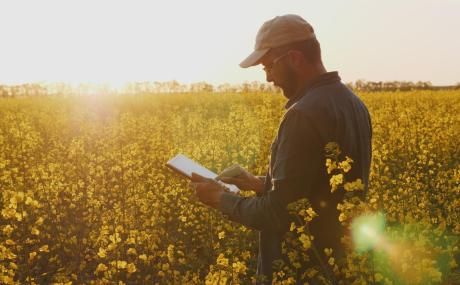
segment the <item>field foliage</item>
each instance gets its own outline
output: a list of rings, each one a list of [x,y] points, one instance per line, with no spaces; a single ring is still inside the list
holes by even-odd
[[[164,163],[177,153],[184,153],[217,172],[236,162],[257,175],[264,175],[268,164],[269,148],[284,110],[285,99],[278,94],[178,94],[174,95],[20,97],[0,99],[0,284],[7,284],[231,284],[250,284],[255,276],[258,240],[256,232],[224,219],[221,214],[200,204],[185,180],[165,168]],[[373,124],[373,157],[370,181],[370,191],[365,203],[351,199],[341,205],[341,221],[348,227],[357,215],[379,213],[386,220],[381,237],[386,246],[351,252],[347,260],[334,260],[332,252],[328,264],[342,284],[453,284],[458,277],[460,219],[460,91],[417,91],[413,92],[359,93],[371,112]],[[303,233],[302,227],[293,225],[285,248],[286,258],[275,275],[276,283],[291,284],[295,280],[314,278],[324,280],[317,269],[301,272],[296,269],[309,258],[311,237]],[[307,206],[295,208],[307,224],[315,216]]]

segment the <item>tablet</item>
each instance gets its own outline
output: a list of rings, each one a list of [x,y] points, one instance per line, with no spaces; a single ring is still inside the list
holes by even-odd
[[[167,162],[166,165],[167,166],[182,175],[190,179],[192,176],[192,172],[196,173],[204,177],[214,179],[218,176],[217,174],[182,154],[178,154]],[[231,184],[227,184],[219,181],[221,183],[231,191],[236,193],[239,192],[239,188],[236,186]]]

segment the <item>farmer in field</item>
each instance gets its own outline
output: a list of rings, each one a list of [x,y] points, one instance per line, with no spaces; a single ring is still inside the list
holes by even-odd
[[[286,15],[276,17],[264,23],[258,32],[254,51],[239,64],[244,68],[261,64],[266,74],[266,80],[281,88],[287,100],[285,113],[271,147],[271,157],[266,176],[262,178],[254,176],[246,171],[235,177],[222,178],[223,182],[234,184],[243,190],[254,190],[258,196],[247,198],[228,192],[213,180],[194,175],[192,184],[200,201],[219,210],[231,220],[260,231],[257,274],[272,278],[272,261],[282,258],[281,245],[285,233],[290,230],[291,218],[287,210],[287,205],[302,198],[307,198],[318,215],[309,225],[309,230],[314,237],[313,244],[314,249],[318,254],[312,254],[311,265],[323,269],[328,260],[324,254],[324,248],[332,248],[336,258],[340,258],[345,252],[340,239],[345,233],[338,219],[337,204],[343,200],[344,190],[338,190],[332,193],[325,165],[325,145],[330,142],[337,142],[343,154],[350,157],[354,160],[348,179],[352,181],[358,178],[362,180],[366,191],[367,187],[371,160],[371,142],[372,132],[370,116],[365,105],[350,89],[343,84],[337,72],[327,72],[322,62],[320,46],[312,26],[298,15]]]

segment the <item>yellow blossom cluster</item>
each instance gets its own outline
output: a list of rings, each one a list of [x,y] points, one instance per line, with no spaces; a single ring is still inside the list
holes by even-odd
[[[120,96],[74,96],[2,98],[0,104],[0,284],[251,284],[255,281],[258,243],[257,232],[227,220],[219,212],[200,204],[188,186],[188,181],[165,167],[165,162],[178,153],[183,153],[216,172],[237,163],[256,175],[264,175],[267,170],[271,144],[284,111],[285,98],[278,94],[243,94],[183,94]],[[348,234],[342,238],[351,251],[345,258],[336,257],[333,249],[325,249],[326,265],[342,284],[455,284],[458,278],[460,219],[460,93],[456,91],[418,91],[414,92],[381,92],[359,94],[369,108],[373,126],[373,148],[369,190],[364,200],[357,193],[364,193],[363,181],[347,179],[356,162],[345,154],[325,156],[324,171],[329,174],[331,190],[347,192],[347,198],[338,208],[340,221],[348,228],[362,214],[383,213],[386,220],[382,246],[365,252],[353,252],[354,242]],[[274,284],[290,284],[316,282],[328,284],[328,278],[321,269],[305,267],[314,253],[312,246],[315,237],[308,232],[308,224],[318,215],[307,201],[302,200],[289,207],[296,219],[290,226],[282,246],[283,258],[275,263]],[[341,150],[339,145],[329,145],[327,149],[330,154]],[[244,192],[243,196],[254,196],[253,192]]]

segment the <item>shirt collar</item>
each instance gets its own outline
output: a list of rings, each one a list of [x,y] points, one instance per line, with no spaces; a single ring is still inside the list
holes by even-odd
[[[285,105],[285,109],[288,109],[301,98],[309,91],[317,87],[330,84],[337,82],[338,82],[342,79],[339,76],[337,71],[333,71],[335,72],[327,72],[318,76],[315,78],[309,81],[301,91],[295,96],[289,99],[287,103]]]

